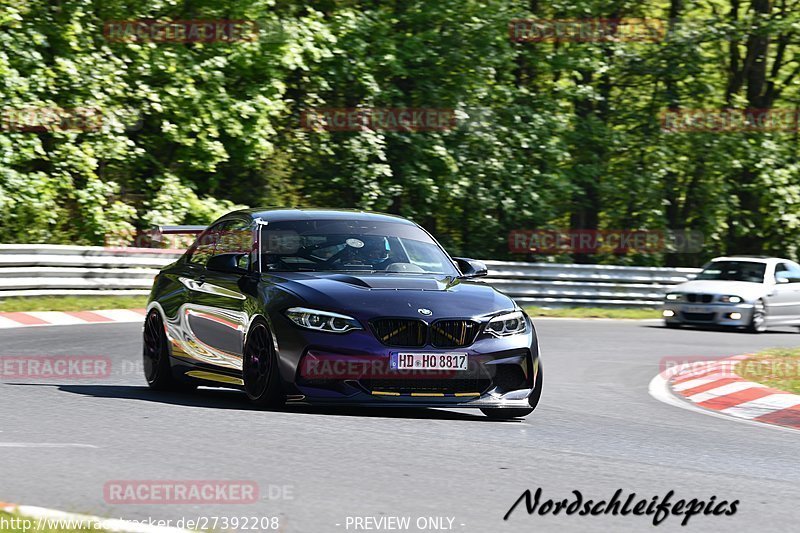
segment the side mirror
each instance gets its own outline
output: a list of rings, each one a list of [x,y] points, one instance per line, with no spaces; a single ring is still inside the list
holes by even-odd
[[[485,276],[488,274],[488,268],[483,262],[476,260],[467,258],[453,257],[458,266],[463,278],[469,278]]]
[[[247,275],[247,270],[239,266],[239,260],[247,254],[237,253],[224,253],[213,256],[207,261],[206,268],[209,270],[226,273]]]
[[[786,277],[782,276],[776,276],[776,283],[779,284],[783,284],[790,283],[790,279]]]

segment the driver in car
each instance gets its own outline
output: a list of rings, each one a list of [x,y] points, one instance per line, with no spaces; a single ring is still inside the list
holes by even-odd
[[[361,237],[358,241],[363,242],[363,246],[359,248],[350,245],[350,255],[351,261],[362,264],[369,265],[375,270],[384,270],[391,261],[389,257],[389,252],[386,248],[386,242],[384,237]]]

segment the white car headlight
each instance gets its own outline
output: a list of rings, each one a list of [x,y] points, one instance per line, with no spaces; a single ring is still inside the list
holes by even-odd
[[[669,293],[667,294],[666,295],[666,300],[671,301],[677,301],[681,299],[683,294],[679,293]]]
[[[743,300],[743,298],[739,296],[731,295],[727,295],[725,296],[721,296],[720,298],[720,302],[727,303],[741,303]]]
[[[297,325],[306,329],[336,333],[344,333],[356,329],[363,329],[357,320],[348,316],[336,313],[299,307],[287,309],[285,313],[288,318]]]
[[[516,311],[495,317],[486,325],[485,331],[490,334],[499,337],[508,336],[527,332],[527,323],[525,317],[521,311]]]

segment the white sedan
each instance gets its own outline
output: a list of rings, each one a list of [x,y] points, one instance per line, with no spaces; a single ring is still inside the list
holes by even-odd
[[[666,296],[662,313],[667,327],[679,327],[683,325],[713,325],[743,327],[751,332],[758,333],[765,331],[768,326],[781,325],[800,326],[800,265],[786,258],[743,257],[719,257],[706,264],[694,280],[674,286]]]

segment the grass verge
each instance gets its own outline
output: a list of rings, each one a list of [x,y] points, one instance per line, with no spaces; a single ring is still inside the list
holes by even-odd
[[[626,308],[554,308],[526,307],[525,310],[532,318],[541,317],[595,318],[630,319],[656,319],[661,317],[661,311],[654,309]]]
[[[77,311],[88,310],[144,308],[146,306],[147,296],[40,296],[35,297],[13,297],[0,300],[0,312],[50,311]]]
[[[737,374],[745,379],[763,384],[783,391],[800,394],[800,348],[773,348],[758,353],[739,363],[735,368]]]

